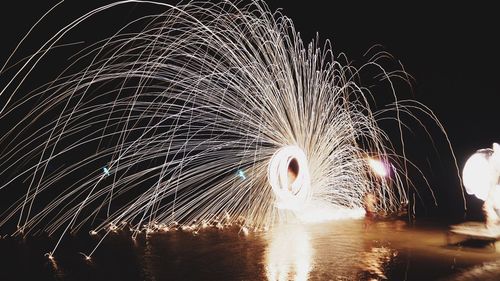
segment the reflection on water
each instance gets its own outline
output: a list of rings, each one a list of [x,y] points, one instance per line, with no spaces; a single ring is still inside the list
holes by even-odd
[[[55,255],[54,263],[50,262],[44,255],[54,242],[35,237],[27,240],[0,239],[0,251],[9,258],[0,263],[0,280],[144,280],[148,281],[175,280],[419,280],[500,280],[500,244],[495,247],[482,243],[447,244],[446,226],[434,224],[430,222],[410,225],[402,221],[379,221],[347,220],[318,224],[296,225],[282,225],[267,233],[251,232],[247,235],[237,228],[207,229],[194,236],[192,232],[176,231],[148,235],[132,240],[128,234],[116,233],[109,236],[94,255],[91,262],[86,262],[79,252],[93,247],[95,241],[86,237],[69,237]]]
[[[387,247],[381,246],[383,247],[373,247],[367,251],[362,253],[360,261],[361,269],[370,275],[372,275],[374,278],[387,279],[384,271],[385,271],[386,266],[390,263],[392,258],[396,256],[397,253],[391,249]]]
[[[470,269],[466,270],[448,278],[445,280],[456,281],[464,281],[487,280],[500,280],[500,261],[496,261],[494,262],[487,262],[478,266],[475,266]]]
[[[308,279],[311,268],[311,260],[313,255],[313,251],[311,246],[309,234],[305,230],[305,225],[278,225],[269,235],[269,243],[266,256],[266,270],[268,280],[291,280],[304,281]]]

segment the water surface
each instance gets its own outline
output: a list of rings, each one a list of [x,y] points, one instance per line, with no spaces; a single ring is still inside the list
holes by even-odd
[[[224,280],[500,280],[500,245],[471,240],[455,235],[447,236],[447,225],[430,222],[409,223],[398,220],[383,221],[349,220],[307,225],[282,225],[269,232],[249,233],[248,235],[236,228],[202,230],[197,235],[179,230],[139,237],[135,240],[125,233],[113,233],[106,238],[88,263],[80,252],[88,252],[98,241],[98,237],[91,238],[85,235],[67,238],[56,252],[54,264],[43,255],[53,247],[54,241],[46,238],[34,237],[23,240],[8,238],[0,240],[2,259],[0,266],[0,280]]]

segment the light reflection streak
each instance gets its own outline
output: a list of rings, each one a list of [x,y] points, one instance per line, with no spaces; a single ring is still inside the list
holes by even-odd
[[[308,280],[309,274],[312,268],[312,263],[314,252],[311,245],[309,235],[306,231],[304,225],[287,225],[283,224],[276,227],[269,235],[269,244],[266,256],[266,274],[268,280],[296,280],[294,281]]]
[[[391,261],[393,257],[397,255],[397,252],[396,252],[390,248],[383,246],[378,247],[374,247],[362,253],[360,260],[361,269],[371,276],[384,280],[388,279],[385,272],[387,266]]]

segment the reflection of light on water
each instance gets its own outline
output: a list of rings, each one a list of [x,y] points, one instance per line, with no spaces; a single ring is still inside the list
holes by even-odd
[[[461,281],[484,280],[500,280],[500,261],[495,261],[493,262],[488,262],[481,264],[483,265],[476,266],[452,276],[445,280]]]
[[[54,276],[57,279],[61,279],[65,277],[65,275],[63,271],[59,266],[53,255],[51,253],[47,253],[46,255],[52,268]]]
[[[382,279],[387,279],[385,272],[385,267],[397,253],[391,249],[383,246],[381,247],[372,247],[370,251],[363,252],[360,260],[362,269],[366,272],[375,277]]]
[[[153,265],[154,265],[154,258],[157,257],[153,251],[153,248],[150,237],[146,237],[145,242],[144,248],[143,259],[140,260],[142,269],[143,269],[142,273],[143,273],[144,280],[156,280],[155,275],[157,274]],[[134,243],[137,247],[137,243],[135,240]]]
[[[267,265],[266,270],[268,280],[307,280],[312,267],[311,262],[313,255],[309,234],[305,230],[303,225],[282,225],[277,227],[270,233],[266,261]]]

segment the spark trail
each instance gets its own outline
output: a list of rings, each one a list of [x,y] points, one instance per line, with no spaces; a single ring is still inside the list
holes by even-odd
[[[36,52],[21,63],[0,94],[3,102],[0,112],[1,127],[24,112],[1,136],[0,174],[5,180],[0,191],[23,186],[26,192],[0,216],[0,226],[17,221],[16,235],[43,230],[50,234],[76,232],[85,226],[92,234],[105,233],[126,227],[137,233],[143,230],[161,230],[179,226],[194,230],[211,225],[239,224],[245,229],[266,229],[278,221],[297,217],[305,220],[311,213],[324,214],[326,218],[347,217],[362,212],[364,196],[369,193],[377,196],[376,210],[395,212],[407,198],[405,167],[412,164],[395,151],[386,133],[379,128],[376,119],[391,110],[398,122],[401,114],[412,116],[411,108],[419,108],[434,119],[432,112],[416,102],[403,103],[397,100],[392,81],[409,77],[402,71],[387,71],[380,65],[390,58],[384,51],[376,54],[358,69],[349,64],[343,55],[334,55],[329,42],[319,46],[318,40],[304,44],[290,19],[278,12],[272,13],[265,3],[257,1],[245,6],[224,1],[216,4],[199,1],[174,6],[148,1],[123,1],[104,6],[87,13],[59,31]],[[30,81],[32,71],[60,44],[67,34],[99,13],[130,3],[153,5],[162,10],[161,14],[145,16],[131,22],[111,36],[83,49],[72,57],[72,63],[53,80],[27,93],[21,92],[22,86]],[[390,110],[374,111],[372,105],[376,95],[359,83],[359,74],[366,68],[377,69],[380,82],[395,100]],[[382,157],[392,165],[394,174],[390,177],[376,176],[370,169],[372,157]]]

